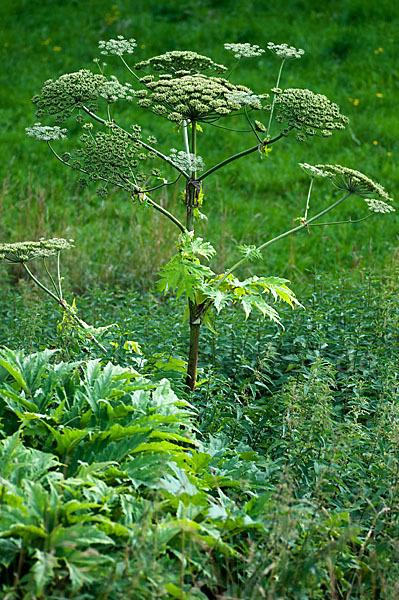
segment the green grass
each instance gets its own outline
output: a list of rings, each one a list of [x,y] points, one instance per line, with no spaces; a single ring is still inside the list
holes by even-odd
[[[282,140],[263,162],[254,154],[231,165],[206,182],[204,211],[209,217],[208,225],[199,225],[199,233],[212,241],[218,250],[217,267],[222,269],[232,261],[236,243],[259,242],[286,229],[302,213],[308,179],[297,167],[297,162],[332,162],[358,169],[380,181],[393,196],[399,180],[395,161],[399,150],[396,111],[398,93],[396,32],[399,19],[399,10],[387,0],[379,3],[343,1],[321,7],[316,3],[287,2],[282,7],[272,2],[264,6],[232,0],[224,3],[199,2],[135,3],[134,14],[129,2],[119,2],[116,10],[104,1],[81,4],[46,2],[42,3],[4,2],[2,10],[4,33],[2,58],[5,69],[1,87],[2,120],[5,143],[0,156],[3,175],[3,191],[0,202],[0,240],[9,241],[55,235],[73,237],[77,242],[77,250],[67,259],[66,272],[79,292],[97,281],[147,287],[172,251],[171,228],[149,209],[135,205],[125,195],[116,192],[104,201],[96,197],[94,188],[84,192],[77,187],[75,175],[58,164],[41,145],[24,135],[24,128],[36,121],[30,98],[39,91],[44,80],[83,68],[92,68],[92,57],[98,56],[97,41],[121,34],[138,39],[137,60],[172,49],[194,48],[222,63],[231,60],[223,48],[224,41],[247,41],[264,45],[269,40],[292,43],[307,50],[304,58],[286,65],[282,86],[307,87],[334,100],[351,119],[351,128],[327,140],[316,140],[302,144],[292,139]],[[388,258],[397,244],[397,215],[372,219],[359,224],[314,229],[310,238],[305,232],[270,249],[262,273],[293,277],[309,268],[327,271],[378,265]],[[153,119],[148,113],[119,103],[118,118],[125,125],[139,120],[147,134],[156,134],[163,150],[181,145],[181,137],[167,121]],[[199,140],[199,151],[209,165],[253,142],[208,126]],[[275,81],[278,61],[270,53],[248,62],[232,76],[260,92],[268,91]],[[353,199],[333,216],[331,220],[363,217],[367,212],[360,200]],[[180,189],[160,193],[157,199],[182,216],[185,209],[179,198]],[[115,58],[107,57],[109,71],[128,81],[128,77]],[[323,188],[314,197],[313,206],[324,206],[329,192]]]

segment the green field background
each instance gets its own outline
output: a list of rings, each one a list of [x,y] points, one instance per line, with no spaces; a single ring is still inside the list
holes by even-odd
[[[51,156],[46,146],[26,136],[24,129],[37,121],[30,100],[45,80],[84,68],[95,69],[92,58],[100,56],[96,43],[120,35],[138,40],[136,54],[130,57],[130,64],[170,50],[192,49],[230,66],[234,60],[222,45],[227,42],[248,42],[266,47],[267,42],[288,43],[306,50],[303,59],[287,63],[280,86],[308,88],[337,102],[350,120],[350,127],[328,139],[314,139],[301,144],[292,136],[275,145],[269,157],[262,160],[254,154],[231,165],[206,181],[204,210],[209,222],[198,225],[198,234],[210,240],[219,251],[213,267],[224,270],[237,256],[236,246],[241,243],[260,243],[291,227],[304,210],[308,179],[296,163],[335,163],[358,169],[382,184],[395,200],[399,180],[398,165],[399,143],[398,107],[399,9],[395,2],[346,0],[322,3],[314,1],[242,2],[235,0],[160,1],[77,2],[4,0],[0,9],[2,27],[0,96],[2,140],[1,150],[0,243],[57,236],[76,239],[76,249],[64,256],[64,273],[74,294],[96,285],[118,285],[144,289],[150,288],[160,267],[173,254],[175,233],[160,215],[132,202],[125,194],[113,190],[107,199],[97,198],[94,187],[79,189],[75,172],[67,170]],[[332,274],[350,270],[357,278],[371,268],[384,272],[394,256],[398,245],[398,219],[397,215],[377,216],[357,224],[313,228],[311,237],[305,232],[273,246],[255,272],[283,276],[305,284],[313,271]],[[146,135],[157,135],[160,149],[167,153],[171,147],[182,148],[182,138],[170,122],[153,116],[134,105],[120,101],[113,111],[118,122],[127,127],[138,122]],[[206,126],[199,138],[199,151],[208,167],[227,156],[253,144],[251,137]],[[258,93],[268,92],[275,83],[279,62],[269,51],[260,57],[242,61],[231,80],[248,86]],[[326,220],[360,219],[368,214],[363,200],[353,197]],[[155,199],[183,218],[184,210],[180,186],[159,192]],[[328,184],[318,185],[312,199],[311,211],[326,206],[333,196]],[[117,57],[108,56],[106,75],[115,74],[122,82],[130,79]],[[2,284],[16,284],[23,272],[3,268],[0,272]],[[74,142],[57,143],[61,152]],[[252,265],[243,269],[244,275],[255,269]],[[240,125],[233,118],[229,124]]]

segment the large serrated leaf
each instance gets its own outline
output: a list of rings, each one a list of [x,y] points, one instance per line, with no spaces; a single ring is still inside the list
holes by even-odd
[[[46,586],[50,583],[54,576],[54,572],[58,565],[58,559],[53,553],[40,551],[40,550],[36,548],[35,555],[36,560],[32,568],[34,578],[36,594],[40,597],[45,591]]]
[[[62,457],[66,454],[69,455],[73,449],[77,446],[82,439],[87,436],[89,432],[71,428],[67,427],[58,430],[58,431],[54,428],[47,424],[48,429],[50,430],[57,445],[56,450]]]

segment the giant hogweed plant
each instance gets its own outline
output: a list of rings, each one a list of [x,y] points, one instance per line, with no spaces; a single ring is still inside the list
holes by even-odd
[[[283,65],[301,57],[305,51],[283,44],[268,43],[267,47],[280,61],[276,84],[268,93],[256,93],[244,85],[232,82],[236,66],[243,59],[259,56],[267,50],[248,44],[225,44],[226,50],[234,55],[236,62],[231,69],[195,52],[172,51],[129,66],[126,57],[135,51],[136,42],[119,37],[98,43],[102,55],[113,55],[121,60],[132,78],[133,83],[122,83],[114,76],[106,77],[100,59],[94,59],[101,73],[94,73],[85,69],[45,82],[40,94],[34,97],[38,119],[51,114],[56,124],[49,126],[38,123],[27,129],[28,135],[46,141],[53,155],[63,164],[80,173],[82,186],[94,181],[98,186],[97,194],[106,196],[110,188],[118,187],[139,204],[144,204],[161,213],[177,227],[177,252],[161,270],[160,290],[186,297],[190,328],[190,345],[188,359],[187,384],[192,390],[196,383],[201,324],[210,325],[212,311],[220,312],[226,304],[235,303],[243,308],[247,317],[255,309],[280,324],[278,312],[265,298],[286,302],[293,307],[299,303],[285,280],[277,277],[250,277],[241,282],[235,275],[236,269],[246,261],[262,258],[263,251],[270,245],[287,236],[309,227],[353,194],[364,198],[371,212],[387,213],[394,210],[389,203],[391,199],[382,187],[358,171],[338,165],[300,165],[311,178],[303,215],[296,226],[256,246],[250,245],[238,246],[241,259],[222,273],[215,273],[207,263],[217,253],[209,242],[195,235],[196,222],[203,217],[204,187],[206,180],[228,164],[252,154],[268,155],[275,144],[293,136],[300,142],[319,136],[328,137],[347,126],[348,118],[341,114],[339,106],[323,95],[301,88],[281,89]],[[181,148],[161,151],[153,134],[144,139],[141,127],[135,121],[128,129],[117,123],[114,105],[119,102],[134,102],[137,107],[152,113],[154,126],[157,117],[171,121],[181,136]],[[249,135],[255,139],[252,145],[208,168],[198,152],[198,134],[209,127],[236,131],[240,136]],[[153,192],[180,181],[184,187],[185,215],[173,214],[154,199]],[[323,210],[315,214],[311,212],[310,201],[314,179],[328,179],[342,194]],[[62,126],[71,116],[82,126],[78,147],[73,152],[59,152],[53,142],[67,137],[68,129]],[[162,165],[175,170],[176,178],[169,182],[158,167]],[[234,125],[239,116],[245,125],[237,129]],[[235,117],[234,123],[228,123],[229,117]],[[135,107],[134,118],[140,112]],[[156,168],[150,165],[157,160]]]

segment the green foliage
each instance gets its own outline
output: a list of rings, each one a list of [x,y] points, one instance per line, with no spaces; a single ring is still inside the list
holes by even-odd
[[[295,305],[301,306],[295,297],[294,293],[286,286],[287,280],[275,277],[260,277],[254,276],[243,281],[241,281],[229,274],[219,285],[216,290],[207,285],[204,286],[204,293],[214,301],[215,307],[218,313],[229,301],[240,304],[244,311],[247,319],[251,313],[253,308],[257,308],[264,317],[268,316],[271,320],[281,324],[277,311],[264,300],[263,294],[269,294],[273,297],[274,301],[280,300],[289,304],[293,309]]]
[[[132,89],[115,78],[89,73],[91,57],[99,29],[111,40],[101,47],[117,57],[135,50],[135,40],[121,40],[132,8],[124,0],[111,8],[101,0],[87,13],[84,6],[34,6],[28,11],[5,2],[2,15],[8,37],[2,49],[6,73],[20,72],[20,83],[7,79],[2,87],[7,138],[2,163],[8,171],[0,198],[0,242],[60,235],[77,239],[77,250],[66,257],[65,270],[78,298],[79,314],[90,314],[88,333],[101,338],[104,323],[119,322],[104,340],[104,353],[72,318],[70,306],[57,329],[59,318],[23,279],[21,266],[0,269],[0,344],[5,344],[0,355],[0,595],[6,600],[145,600],[163,598],[267,598],[274,600],[397,598],[398,594],[398,432],[397,269],[382,274],[381,264],[395,246],[396,217],[329,229],[327,235],[290,236],[259,265],[256,279],[244,262],[238,278],[225,267],[233,262],[228,245],[233,242],[242,260],[258,259],[265,233],[287,229],[287,205],[293,218],[304,213],[302,182],[296,162],[357,164],[368,174],[378,174],[390,190],[397,187],[392,165],[397,145],[394,114],[396,12],[391,3],[349,2],[307,10],[297,2],[286,2],[283,22],[280,8],[229,1],[213,6],[211,19],[207,2],[140,5],[135,18],[140,53],[146,46],[159,55],[142,65],[158,71],[141,97],[143,133],[125,134],[111,125],[117,100],[121,126],[130,133]],[[305,57],[285,69],[286,92],[276,92],[274,113],[291,126],[311,128],[298,131],[300,141],[316,132],[308,120],[309,100],[329,109],[328,119],[318,117],[318,134],[345,123],[340,113],[351,114],[350,127],[327,146],[313,137],[311,145],[291,144],[287,155],[285,138],[267,161],[248,159],[247,168],[229,162],[223,179],[208,180],[192,197],[194,218],[204,203],[209,220],[197,220],[198,237],[182,234],[177,254],[170,260],[172,226],[161,223],[161,211],[149,216],[151,200],[138,189],[161,174],[149,164],[153,150],[134,148],[135,139],[153,145],[151,109],[166,108],[166,87],[157,73],[172,70],[173,90],[182,83],[205,82],[211,95],[223,80],[196,76],[198,69],[221,68],[226,56],[216,40],[264,40],[265,24],[279,36],[306,47]],[[95,180],[104,176],[97,196],[111,196],[105,203],[54,170],[50,175],[44,152],[22,136],[28,118],[35,122],[29,100],[39,81],[68,69],[72,74],[46,83],[41,111],[62,100],[62,119],[74,108],[77,122],[68,122],[70,137],[76,136],[84,104],[104,111],[104,131],[86,129],[76,156],[68,139],[61,160]],[[203,332],[200,385],[189,401],[181,379],[188,336],[180,324],[183,312],[174,298],[137,293],[169,259],[159,286],[210,308],[202,320],[219,333]],[[248,92],[259,87],[259,73],[268,73],[276,58],[247,43],[228,45],[245,58],[245,91],[232,83],[219,106],[191,106],[204,122],[231,111],[233,129],[240,127],[234,102],[258,109],[258,98]],[[336,185],[364,197],[371,211],[390,212],[392,207],[370,197],[386,192],[368,176],[346,167],[327,165]],[[208,167],[250,145],[233,131],[221,132],[205,122],[198,142]],[[182,209],[176,186],[152,191],[160,206],[177,215]],[[164,118],[157,133],[162,148],[177,146],[182,132]],[[298,281],[306,311],[289,312],[285,304],[297,303],[285,279],[267,277],[272,271]],[[48,142],[65,137],[66,129],[34,125],[30,131]],[[307,270],[333,269],[352,268],[343,279],[314,280]],[[181,107],[173,97],[173,120],[180,121],[195,93],[187,87]],[[122,186],[137,200],[133,216],[129,200],[119,203],[114,184]],[[265,114],[244,135],[267,134]],[[342,220],[357,220],[357,204],[342,208]],[[285,332],[256,315],[256,310],[286,325]],[[189,45],[215,58],[179,51]],[[316,205],[327,206],[328,195],[322,187]],[[283,301],[279,316],[267,299]],[[364,269],[365,264],[379,265],[371,278]],[[259,155],[268,155],[274,146],[259,145]],[[173,159],[166,163],[164,176],[171,179]],[[304,85],[322,92],[320,96],[297,88]],[[267,45],[279,57],[284,45]],[[325,95],[336,98],[343,111],[327,101]],[[137,161],[131,181],[128,161]],[[234,304],[245,309],[241,316],[230,309]],[[79,21],[80,36],[71,36]],[[96,144],[103,152],[92,157]],[[188,154],[185,169],[194,163]],[[107,283],[119,286],[105,292]]]
[[[214,257],[216,252],[209,242],[205,242],[200,238],[194,238],[192,233],[185,233],[180,236],[178,246],[178,252],[161,271],[161,278],[158,285],[158,289],[166,293],[170,290],[175,291],[177,299],[184,293],[190,302],[209,303],[218,313],[229,303],[238,303],[243,309],[247,319],[254,308],[258,309],[264,317],[268,317],[273,321],[282,324],[277,311],[264,300],[263,294],[269,294],[273,297],[274,301],[281,300],[288,303],[292,308],[296,305],[300,305],[293,293],[286,285],[287,280],[275,277],[260,277],[254,276],[243,281],[239,280],[231,275],[222,276],[218,279],[210,268],[199,263],[199,257],[204,257],[209,260]],[[245,258],[259,255],[256,248],[250,247],[244,254]],[[212,325],[205,321],[208,326]]]
[[[169,382],[143,378],[134,371],[95,362],[55,363],[57,352],[43,351],[31,356],[3,349],[0,373],[0,412],[2,435],[0,458],[1,486],[0,553],[2,593],[30,598],[129,598],[185,597],[215,598],[219,595],[247,598],[325,598],[333,590],[337,598],[366,599],[374,594],[393,599],[396,593],[399,496],[396,482],[398,439],[397,422],[398,352],[395,340],[398,318],[396,270],[384,281],[371,277],[362,285],[345,280],[336,284],[315,279],[304,300],[306,311],[296,311],[284,331],[272,329],[267,321],[228,310],[214,321],[220,335],[205,334],[206,361],[213,366],[200,376],[206,380],[195,393],[196,409],[172,391]],[[147,326],[141,362],[152,371],[160,336],[173,341],[176,355],[185,343],[179,318],[170,318],[179,308],[175,301],[141,297],[144,307],[132,296],[98,293],[79,302],[86,311],[92,304],[93,316],[103,296],[102,318],[114,319],[116,309],[127,336],[141,340]],[[160,326],[157,332],[148,327],[148,312],[153,305],[158,313]],[[11,389],[14,394],[14,405],[8,394]],[[46,409],[39,413],[39,400]],[[46,386],[47,400],[41,395]]]
[[[205,265],[201,264],[198,257],[202,257],[209,259],[215,255],[215,251],[209,242],[205,242],[200,238],[194,238],[192,233],[186,232],[179,237],[178,248],[178,252],[161,270],[161,278],[159,282],[158,289],[166,293],[170,290],[175,291],[178,298],[183,294],[190,300],[194,301],[196,296],[196,292],[202,290],[205,278],[209,278],[214,275],[213,271]]]

